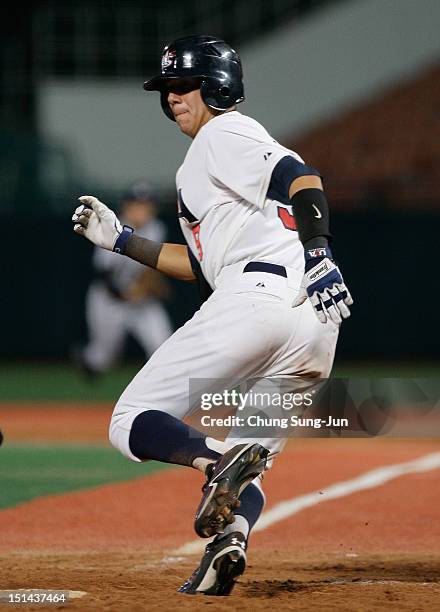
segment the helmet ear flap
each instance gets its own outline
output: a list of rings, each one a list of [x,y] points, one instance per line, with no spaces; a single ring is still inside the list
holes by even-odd
[[[239,99],[242,95],[232,81],[225,79],[221,81],[217,79],[207,77],[202,80],[200,89],[202,98],[206,105],[217,110],[226,110],[241,100]]]
[[[231,94],[231,87],[227,84],[225,84],[221,86],[218,91],[220,98],[229,99]]]

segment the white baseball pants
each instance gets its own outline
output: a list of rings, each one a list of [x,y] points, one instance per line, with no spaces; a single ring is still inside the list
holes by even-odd
[[[291,304],[297,293],[302,274],[290,269],[288,278],[265,272],[241,272],[245,264],[241,264],[240,269],[222,271],[215,291],[188,322],[163,343],[127,387],[116,404],[110,424],[110,441],[122,454],[134,461],[140,461],[130,452],[129,439],[131,426],[137,415],[147,410],[160,410],[182,419],[193,411],[188,392],[190,379],[231,379],[238,381],[254,378],[300,377],[305,378],[328,377],[332,367],[339,329],[333,322],[320,323],[308,299],[300,306],[292,309]],[[238,442],[233,432],[223,443],[207,437],[207,445],[221,454]],[[285,441],[279,439],[257,440],[273,452],[279,451]]]

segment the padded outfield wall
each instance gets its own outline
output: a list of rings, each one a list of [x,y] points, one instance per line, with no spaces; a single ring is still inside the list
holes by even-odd
[[[341,263],[345,277],[355,300],[351,319],[343,324],[338,348],[338,359],[413,359],[438,358],[438,320],[437,313],[440,294],[433,262],[437,261],[438,216],[434,214],[374,210],[355,214],[336,212],[332,215],[332,229],[335,239],[335,256]],[[67,358],[71,345],[85,336],[84,297],[90,277],[90,258],[92,249],[89,243],[72,233],[70,215],[41,217],[1,215],[1,228],[15,228],[3,232],[2,296],[0,302],[0,316],[3,323],[0,347],[0,359],[45,358]],[[199,305],[195,285],[176,281],[172,283],[172,294],[167,305],[176,327],[184,323]],[[172,215],[165,218],[170,228],[169,241],[183,242],[176,219]]]

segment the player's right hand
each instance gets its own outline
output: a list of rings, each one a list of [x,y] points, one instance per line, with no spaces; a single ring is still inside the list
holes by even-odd
[[[78,234],[84,236],[94,244],[105,249],[112,251],[116,242],[123,230],[121,223],[112,210],[94,196],[81,196],[79,199],[81,205],[77,207],[72,217],[74,224],[74,231]]]

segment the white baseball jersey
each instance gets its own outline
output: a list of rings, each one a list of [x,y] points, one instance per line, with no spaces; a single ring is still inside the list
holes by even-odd
[[[180,222],[184,236],[193,253],[199,261],[203,273],[212,288],[216,288],[216,280],[224,267],[238,262],[261,261],[287,266],[302,272],[304,268],[304,250],[296,232],[290,207],[266,197],[273,169],[282,158],[290,155],[300,162],[305,163],[296,153],[286,148],[273,139],[263,126],[253,119],[236,111],[232,111],[213,118],[203,126],[194,139],[176,176]]]

